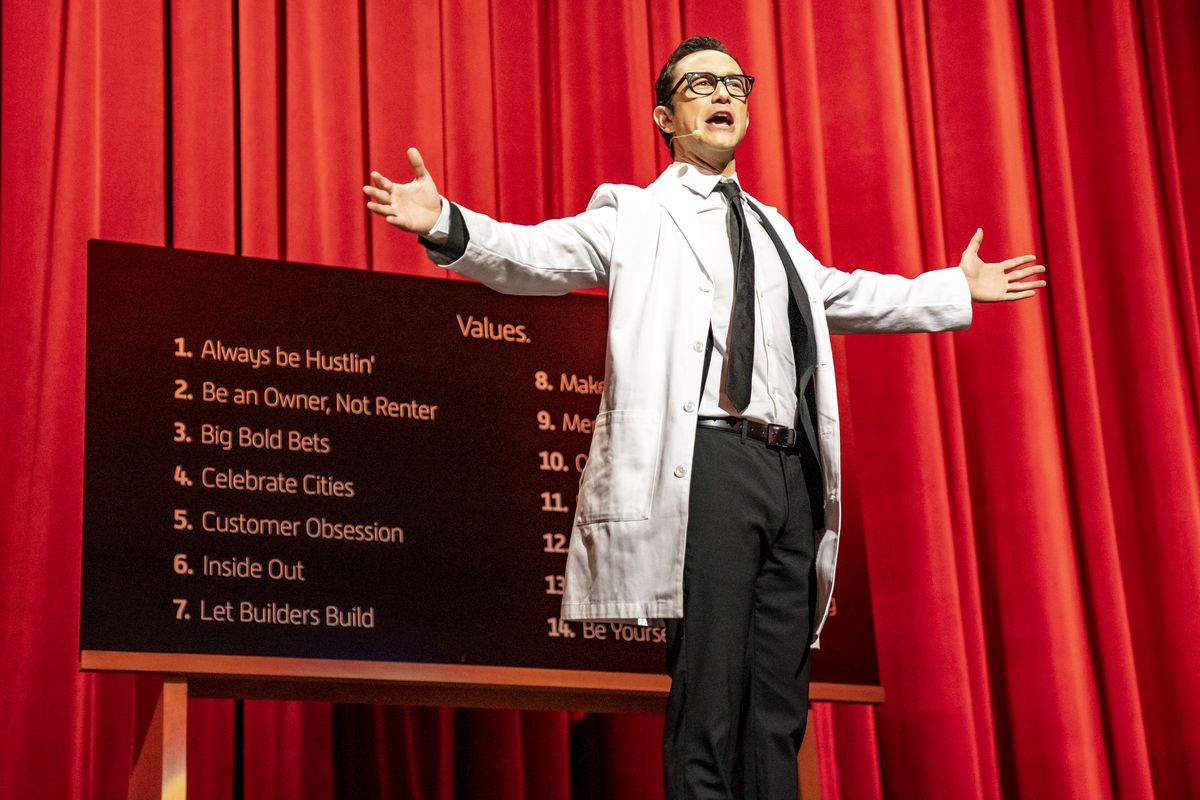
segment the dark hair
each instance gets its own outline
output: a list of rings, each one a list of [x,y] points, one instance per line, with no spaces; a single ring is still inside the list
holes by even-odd
[[[718,39],[705,36],[694,36],[686,39],[677,46],[661,69],[655,85],[656,106],[672,107],[672,96],[671,91],[675,84],[674,70],[680,60],[696,52],[711,50],[723,53],[738,61]],[[671,135],[660,129],[659,130],[672,154],[674,154]]]

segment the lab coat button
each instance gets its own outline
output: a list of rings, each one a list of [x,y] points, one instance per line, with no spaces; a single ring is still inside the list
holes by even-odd
[[[704,348],[704,343],[698,341],[694,341],[692,347],[694,351],[698,353],[703,352]]]
[[[696,408],[696,404],[692,401],[688,401],[684,406],[684,410],[689,413],[693,412]]]
[[[700,290],[706,293],[712,291],[712,285],[707,282],[702,282],[699,286]]]
[[[684,478],[687,474],[687,469],[682,466],[677,466],[674,471],[674,475],[679,478]]]

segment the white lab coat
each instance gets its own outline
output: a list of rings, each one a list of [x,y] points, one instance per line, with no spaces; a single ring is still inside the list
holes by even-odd
[[[503,223],[460,207],[470,237],[465,254],[445,266],[507,294],[548,295],[599,285],[608,287],[609,313],[605,383],[586,468],[582,474],[567,562],[562,613],[563,619],[651,622],[683,616],[683,571],[696,414],[712,301],[712,275],[722,256],[692,248],[701,240],[685,186],[672,174],[675,164],[647,188],[606,184],[598,187],[585,213],[528,227]],[[839,422],[829,333],[939,331],[965,328],[971,323],[971,301],[965,277],[958,267],[929,271],[914,279],[859,270],[849,273],[822,266],[798,241],[789,223],[773,208],[760,205],[788,249],[810,299],[817,354],[815,389],[824,492],[824,530],[818,533],[816,556],[818,619],[812,639],[815,647],[832,595],[841,521]]]

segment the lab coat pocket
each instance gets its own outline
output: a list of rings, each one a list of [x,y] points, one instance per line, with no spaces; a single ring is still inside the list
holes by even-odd
[[[649,517],[660,457],[661,415],[655,411],[617,410],[600,414],[597,420],[587,464],[581,477],[576,520],[577,525],[609,521],[643,520]]]

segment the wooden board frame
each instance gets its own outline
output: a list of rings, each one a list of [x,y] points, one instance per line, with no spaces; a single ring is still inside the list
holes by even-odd
[[[668,676],[661,674],[347,660],[85,650],[79,655],[82,670],[153,673],[187,677],[190,696],[259,699],[304,699],[340,702],[475,707],[582,710],[606,712],[661,712],[670,684]],[[884,702],[883,687],[814,682],[810,691],[811,700],[876,704]]]
[[[150,724],[140,741],[130,784],[129,800],[186,800],[186,697],[203,697],[292,700],[301,699],[352,703],[661,713],[671,684],[667,675],[657,674],[372,661],[84,650],[79,654],[82,671],[113,671],[163,675],[163,688]],[[809,699],[817,701],[877,704],[884,702],[883,687],[813,682]],[[798,758],[799,800],[820,800],[819,772],[810,708],[807,736]]]

